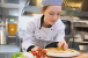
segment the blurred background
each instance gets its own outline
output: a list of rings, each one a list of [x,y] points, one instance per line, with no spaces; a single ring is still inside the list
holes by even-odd
[[[21,45],[24,34],[27,24],[31,19],[34,15],[41,14],[42,2],[41,4],[42,0],[0,0],[0,57],[3,58],[8,57],[6,58],[11,58],[12,55],[16,53],[20,53],[22,52]],[[88,52],[88,2],[87,4],[88,0],[63,0],[63,3],[62,10],[60,18],[61,18],[63,23],[64,23],[66,28],[65,29],[65,35],[66,33],[65,39],[67,42],[69,46],[69,48],[73,48],[79,51],[86,52],[84,53]]]

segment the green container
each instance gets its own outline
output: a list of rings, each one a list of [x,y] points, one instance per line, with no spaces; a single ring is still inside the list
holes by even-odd
[[[22,58],[23,56],[23,54],[21,53],[17,53],[13,55],[12,54],[12,58],[18,58],[18,57]]]

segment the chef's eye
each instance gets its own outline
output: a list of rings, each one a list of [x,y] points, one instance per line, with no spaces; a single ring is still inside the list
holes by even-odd
[[[50,13],[50,15],[54,15],[52,14]]]
[[[61,14],[56,14],[59,15]]]

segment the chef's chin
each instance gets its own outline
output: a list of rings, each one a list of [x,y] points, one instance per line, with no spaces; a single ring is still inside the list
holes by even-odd
[[[49,25],[53,25],[52,26],[56,23],[52,23]]]

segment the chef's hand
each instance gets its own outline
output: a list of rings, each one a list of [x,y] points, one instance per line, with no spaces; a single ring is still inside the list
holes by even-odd
[[[36,46],[35,47],[31,49],[31,51],[35,51],[39,49],[38,48],[40,47]]]
[[[30,50],[33,51],[44,50],[40,47],[36,46],[35,47]]]
[[[66,42],[64,41],[60,41],[57,46],[60,47],[64,48],[66,51],[68,48],[68,46]]]

